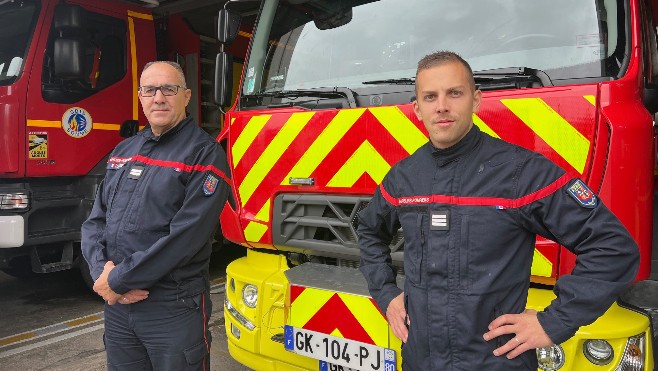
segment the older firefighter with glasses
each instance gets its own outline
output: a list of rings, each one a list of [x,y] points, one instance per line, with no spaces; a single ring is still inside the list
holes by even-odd
[[[501,370],[538,370],[535,349],[566,341],[582,326],[591,323],[607,309],[636,275],[639,261],[638,247],[623,225],[581,180],[570,176],[544,156],[489,136],[473,125],[472,116],[479,108],[482,93],[476,88],[470,66],[457,53],[439,52],[427,56],[418,63],[414,112],[427,128],[430,141],[409,157],[397,163],[384,178],[367,208],[360,212],[358,229],[361,252],[361,269],[367,280],[371,294],[386,316],[393,331],[404,343],[402,353],[404,370]],[[555,285],[556,299],[541,312],[525,310],[536,235],[556,241],[578,255],[572,275],[563,275]],[[404,230],[404,291],[398,289],[388,243],[400,227]]]
[[[211,242],[217,226],[220,213],[229,195],[227,157],[221,146],[186,115],[185,109],[192,93],[187,89],[183,72],[178,64],[171,62],[151,62],[145,66],[140,79],[139,98],[149,125],[134,136],[123,141],[113,151],[107,162],[105,179],[98,191],[91,214],[82,227],[82,251],[95,282],[94,289],[105,301],[105,342],[108,370],[209,370],[210,332],[207,327],[211,312],[208,265],[211,252]]]

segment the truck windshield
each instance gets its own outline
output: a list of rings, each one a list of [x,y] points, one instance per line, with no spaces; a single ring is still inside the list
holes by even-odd
[[[475,0],[466,2],[449,0],[269,0],[264,2],[256,28],[242,88],[244,96],[332,87],[338,87],[356,90],[374,85],[413,84],[417,61],[431,52],[442,50],[456,51],[470,63],[474,71],[524,67],[546,73],[552,86],[614,79],[620,72],[627,43],[623,0],[556,0],[550,1],[528,0]]]
[[[13,83],[20,75],[23,68],[23,64],[33,32],[35,23],[38,16],[38,1],[0,0],[0,85],[8,85]]]

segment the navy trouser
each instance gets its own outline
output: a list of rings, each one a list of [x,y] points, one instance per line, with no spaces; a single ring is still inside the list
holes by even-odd
[[[118,303],[114,305],[105,304],[105,330],[104,339],[107,356],[107,367],[109,371],[131,371],[135,370],[174,371],[192,370],[197,371],[209,371],[211,336],[208,327],[212,306],[208,292],[191,296],[168,299],[150,297],[143,301],[133,304],[123,305]]]

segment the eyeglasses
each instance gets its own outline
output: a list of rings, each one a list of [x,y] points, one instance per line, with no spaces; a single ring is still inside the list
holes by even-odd
[[[137,89],[143,97],[151,97],[155,96],[158,90],[160,90],[164,96],[172,96],[177,95],[179,89],[188,89],[182,86],[176,85],[172,85],[166,84],[168,85],[154,86],[141,86]]]

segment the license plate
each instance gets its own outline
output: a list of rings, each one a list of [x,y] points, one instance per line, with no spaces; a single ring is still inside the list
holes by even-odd
[[[335,371],[330,369],[330,365],[338,365],[360,370],[372,371],[396,371],[396,355],[394,350],[356,341],[337,337],[317,332],[285,325],[285,348],[295,353],[328,362],[326,371]],[[324,370],[322,361],[319,369]]]
[[[338,365],[325,361],[320,360],[319,363],[319,371],[360,371],[355,369],[354,369],[344,366]]]

